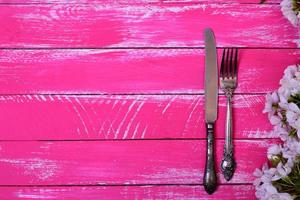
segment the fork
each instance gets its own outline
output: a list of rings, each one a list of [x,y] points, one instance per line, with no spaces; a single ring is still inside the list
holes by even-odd
[[[226,139],[224,147],[224,152],[222,161],[221,166],[222,171],[225,178],[228,182],[232,177],[235,171],[236,163],[234,157],[233,136],[232,138],[233,133],[233,129],[232,106],[232,101],[233,93],[237,86],[237,68],[238,48],[225,48],[223,51],[220,73],[220,84],[221,88],[224,92],[227,100],[226,128]]]

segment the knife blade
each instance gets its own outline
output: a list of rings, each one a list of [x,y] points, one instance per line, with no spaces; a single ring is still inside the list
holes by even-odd
[[[204,181],[203,179],[205,189],[208,194],[212,194],[216,190],[217,182],[216,174],[215,170],[214,151],[214,124],[217,118],[218,89],[218,74],[217,59],[217,55],[215,39],[214,34],[212,30],[208,28],[204,30],[205,42],[205,117],[207,137],[207,143],[206,164],[205,168]]]

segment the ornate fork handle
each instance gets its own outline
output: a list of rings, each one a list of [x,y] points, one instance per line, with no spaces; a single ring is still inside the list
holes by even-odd
[[[230,88],[225,88],[224,91],[227,98],[227,105],[226,124],[226,139],[224,147],[224,153],[222,162],[221,167],[222,170],[225,178],[228,182],[232,177],[236,166],[236,163],[234,159],[234,151],[232,139],[233,128],[232,127],[232,97],[234,89]]]

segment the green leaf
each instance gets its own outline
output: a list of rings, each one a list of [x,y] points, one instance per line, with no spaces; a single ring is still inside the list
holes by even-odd
[[[296,194],[297,192],[300,196],[300,180],[297,181],[293,183],[295,183],[295,188]]]
[[[291,137],[295,137],[297,133],[297,129],[293,128],[292,129],[289,133],[290,138]]]

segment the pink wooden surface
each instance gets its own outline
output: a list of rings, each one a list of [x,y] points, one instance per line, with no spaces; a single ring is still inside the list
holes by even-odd
[[[233,198],[237,198],[241,200],[255,200],[254,191],[254,187],[250,185],[223,185],[218,188],[218,193],[211,196],[206,195],[205,191],[203,190],[203,186],[128,186],[120,187],[122,186],[107,187],[103,186],[83,187],[5,187],[1,189],[0,198],[1,200],[20,199],[26,200],[39,199],[54,199],[58,197],[65,200],[82,200],[82,196],[86,199],[104,199],[108,200],[125,199],[166,199],[179,200],[186,199],[209,200],[232,200]]]
[[[0,173],[0,184],[3,185],[112,185],[159,184],[202,184],[205,161],[205,140],[147,140],[143,141],[77,141],[43,142],[0,142],[0,171],[5,173]],[[235,140],[236,153],[236,159],[239,161],[233,178],[229,183],[251,183],[254,179],[253,172],[253,168],[258,167],[267,160],[266,155],[268,145],[277,141],[269,139],[267,140]],[[220,163],[223,153],[223,140],[216,140],[216,162]],[[220,165],[216,165],[220,183],[228,183],[220,174]]]
[[[135,93],[196,93],[203,92],[204,74],[204,51],[200,49],[125,49],[93,50],[90,49],[86,50],[0,50],[0,93],[5,94],[27,94],[46,93],[55,94],[106,93],[122,94]],[[283,71],[286,66],[300,62],[300,49],[274,49],[270,50],[262,49],[242,49],[240,52],[239,75],[239,86],[236,91],[241,93],[263,93],[274,90],[277,87]],[[219,51],[219,61],[221,58],[221,51]],[[272,76],[265,76],[271,74],[272,72]]]
[[[0,96],[0,121],[2,122],[0,128],[0,140],[56,140],[67,139],[71,140],[86,139],[131,139],[176,138],[205,138],[206,136],[203,115],[204,95],[198,95],[113,95],[109,96],[105,95],[82,96],[58,95],[16,95],[12,96]],[[268,133],[272,128],[263,112],[265,95],[238,95],[234,97],[235,138],[263,138],[270,137]],[[224,96],[221,96],[219,102],[219,117],[217,122],[216,133],[216,138],[224,138],[225,130],[226,103]],[[13,125],[18,121],[18,126]]]
[[[114,3],[126,5],[128,4],[128,0],[25,0],[0,0],[0,4],[12,4],[10,3],[19,4],[60,4],[71,3],[82,4],[89,3],[93,4],[108,3]],[[260,3],[260,1],[258,0],[229,0],[225,2],[222,0],[215,0],[211,1],[205,0],[130,0],[130,3],[136,3],[134,4],[141,3],[139,4],[150,3],[170,4],[183,3],[206,3],[210,2],[219,3],[239,3],[243,4],[254,3]],[[269,3],[273,4],[275,3],[279,4],[281,2],[278,0],[269,0],[265,1],[265,4],[269,4]]]
[[[103,4],[70,4],[4,5],[0,6],[0,47],[9,48],[89,48],[112,47],[196,47],[203,46],[202,30],[208,26],[214,29],[218,42],[218,46],[265,47],[287,47],[292,48],[297,47],[299,36],[298,32],[282,15],[279,4],[247,4],[243,5],[235,4],[218,4],[206,3],[186,4],[182,3],[174,4],[146,3],[142,4],[128,3],[126,6],[112,3]]]
[[[260,5],[258,0],[178,0],[143,0],[139,1],[111,0],[46,0],[0,0],[0,190],[0,200],[29,199],[174,199],[255,199],[254,189],[252,185],[254,168],[262,166],[266,159],[266,148],[279,140],[270,138],[268,132],[272,128],[266,116],[262,114],[265,93],[276,89],[285,66],[300,62],[299,29],[292,27],[281,14],[279,0],[267,0],[267,4]],[[205,159],[205,136],[203,118],[203,86],[204,58],[202,30],[209,26],[215,30],[218,47],[244,47],[240,50],[239,73],[239,84],[234,102],[234,111],[236,159],[238,163],[237,171],[232,181],[226,182],[220,174],[220,164],[224,141],[225,98],[220,94],[219,115],[217,125],[216,158],[220,185],[215,195],[209,196],[204,192],[202,181]]]

